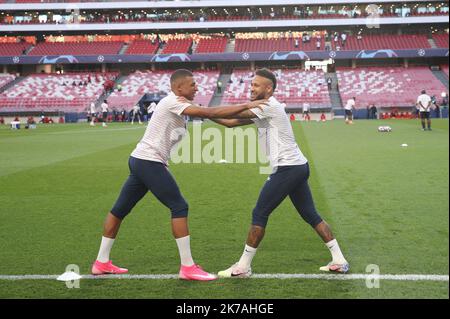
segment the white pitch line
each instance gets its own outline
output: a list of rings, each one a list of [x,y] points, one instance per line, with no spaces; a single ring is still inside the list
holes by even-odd
[[[333,280],[383,280],[406,281],[428,281],[449,282],[449,275],[423,274],[386,274],[382,275],[366,274],[255,274],[250,278],[259,279],[310,279]],[[104,275],[100,276],[88,275],[82,275],[82,279],[92,280],[105,279],[114,279],[125,280],[136,279],[153,280],[178,279],[178,275],[174,274],[138,274],[134,275],[128,274],[123,275]],[[0,280],[9,280],[13,281],[24,280],[55,280],[60,275],[0,275]]]

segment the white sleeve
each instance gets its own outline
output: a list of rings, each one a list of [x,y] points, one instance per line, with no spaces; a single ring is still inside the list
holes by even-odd
[[[267,109],[268,108],[267,106],[262,108],[264,109],[262,110],[259,108],[253,108],[249,110],[256,115],[258,119],[264,119],[270,117],[268,114]]]
[[[183,111],[188,107],[192,105],[189,103],[184,103],[178,102],[169,106],[169,111],[178,115],[182,115]]]

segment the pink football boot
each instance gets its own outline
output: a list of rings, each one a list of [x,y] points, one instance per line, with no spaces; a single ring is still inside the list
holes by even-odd
[[[114,265],[113,265],[111,260],[105,263],[102,263],[96,260],[92,267],[91,271],[93,275],[112,274],[123,274],[128,272],[128,269],[118,267]]]
[[[195,264],[191,266],[185,266],[181,265],[179,274],[179,278],[185,280],[186,280],[209,281],[218,279],[217,278],[217,276],[206,272],[198,265]]]

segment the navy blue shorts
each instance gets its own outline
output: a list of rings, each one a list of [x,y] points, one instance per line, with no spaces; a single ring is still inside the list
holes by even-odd
[[[310,172],[308,163],[303,165],[293,166],[281,166],[277,168],[276,172],[271,175],[261,191],[256,206],[253,211],[252,224],[266,228],[269,216],[282,202],[288,195],[294,206],[302,218],[314,228],[323,220],[316,211],[311,192],[308,184],[308,180]]]
[[[430,118],[430,112],[420,112],[420,117],[421,119],[425,119],[429,120]]]
[[[122,220],[130,213],[133,208],[145,195],[150,190],[160,202],[170,209],[173,218],[178,218],[187,217],[188,213],[188,205],[183,197],[175,180],[165,165],[161,163],[129,157],[129,163],[130,175],[123,186],[120,194],[114,206],[111,211],[113,215]]]

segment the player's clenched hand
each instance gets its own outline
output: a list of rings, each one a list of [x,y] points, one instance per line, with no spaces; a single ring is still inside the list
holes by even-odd
[[[264,106],[267,106],[268,104],[268,100],[266,99],[260,99],[262,100],[257,100],[247,103],[247,108],[249,109],[258,108],[262,110]]]

